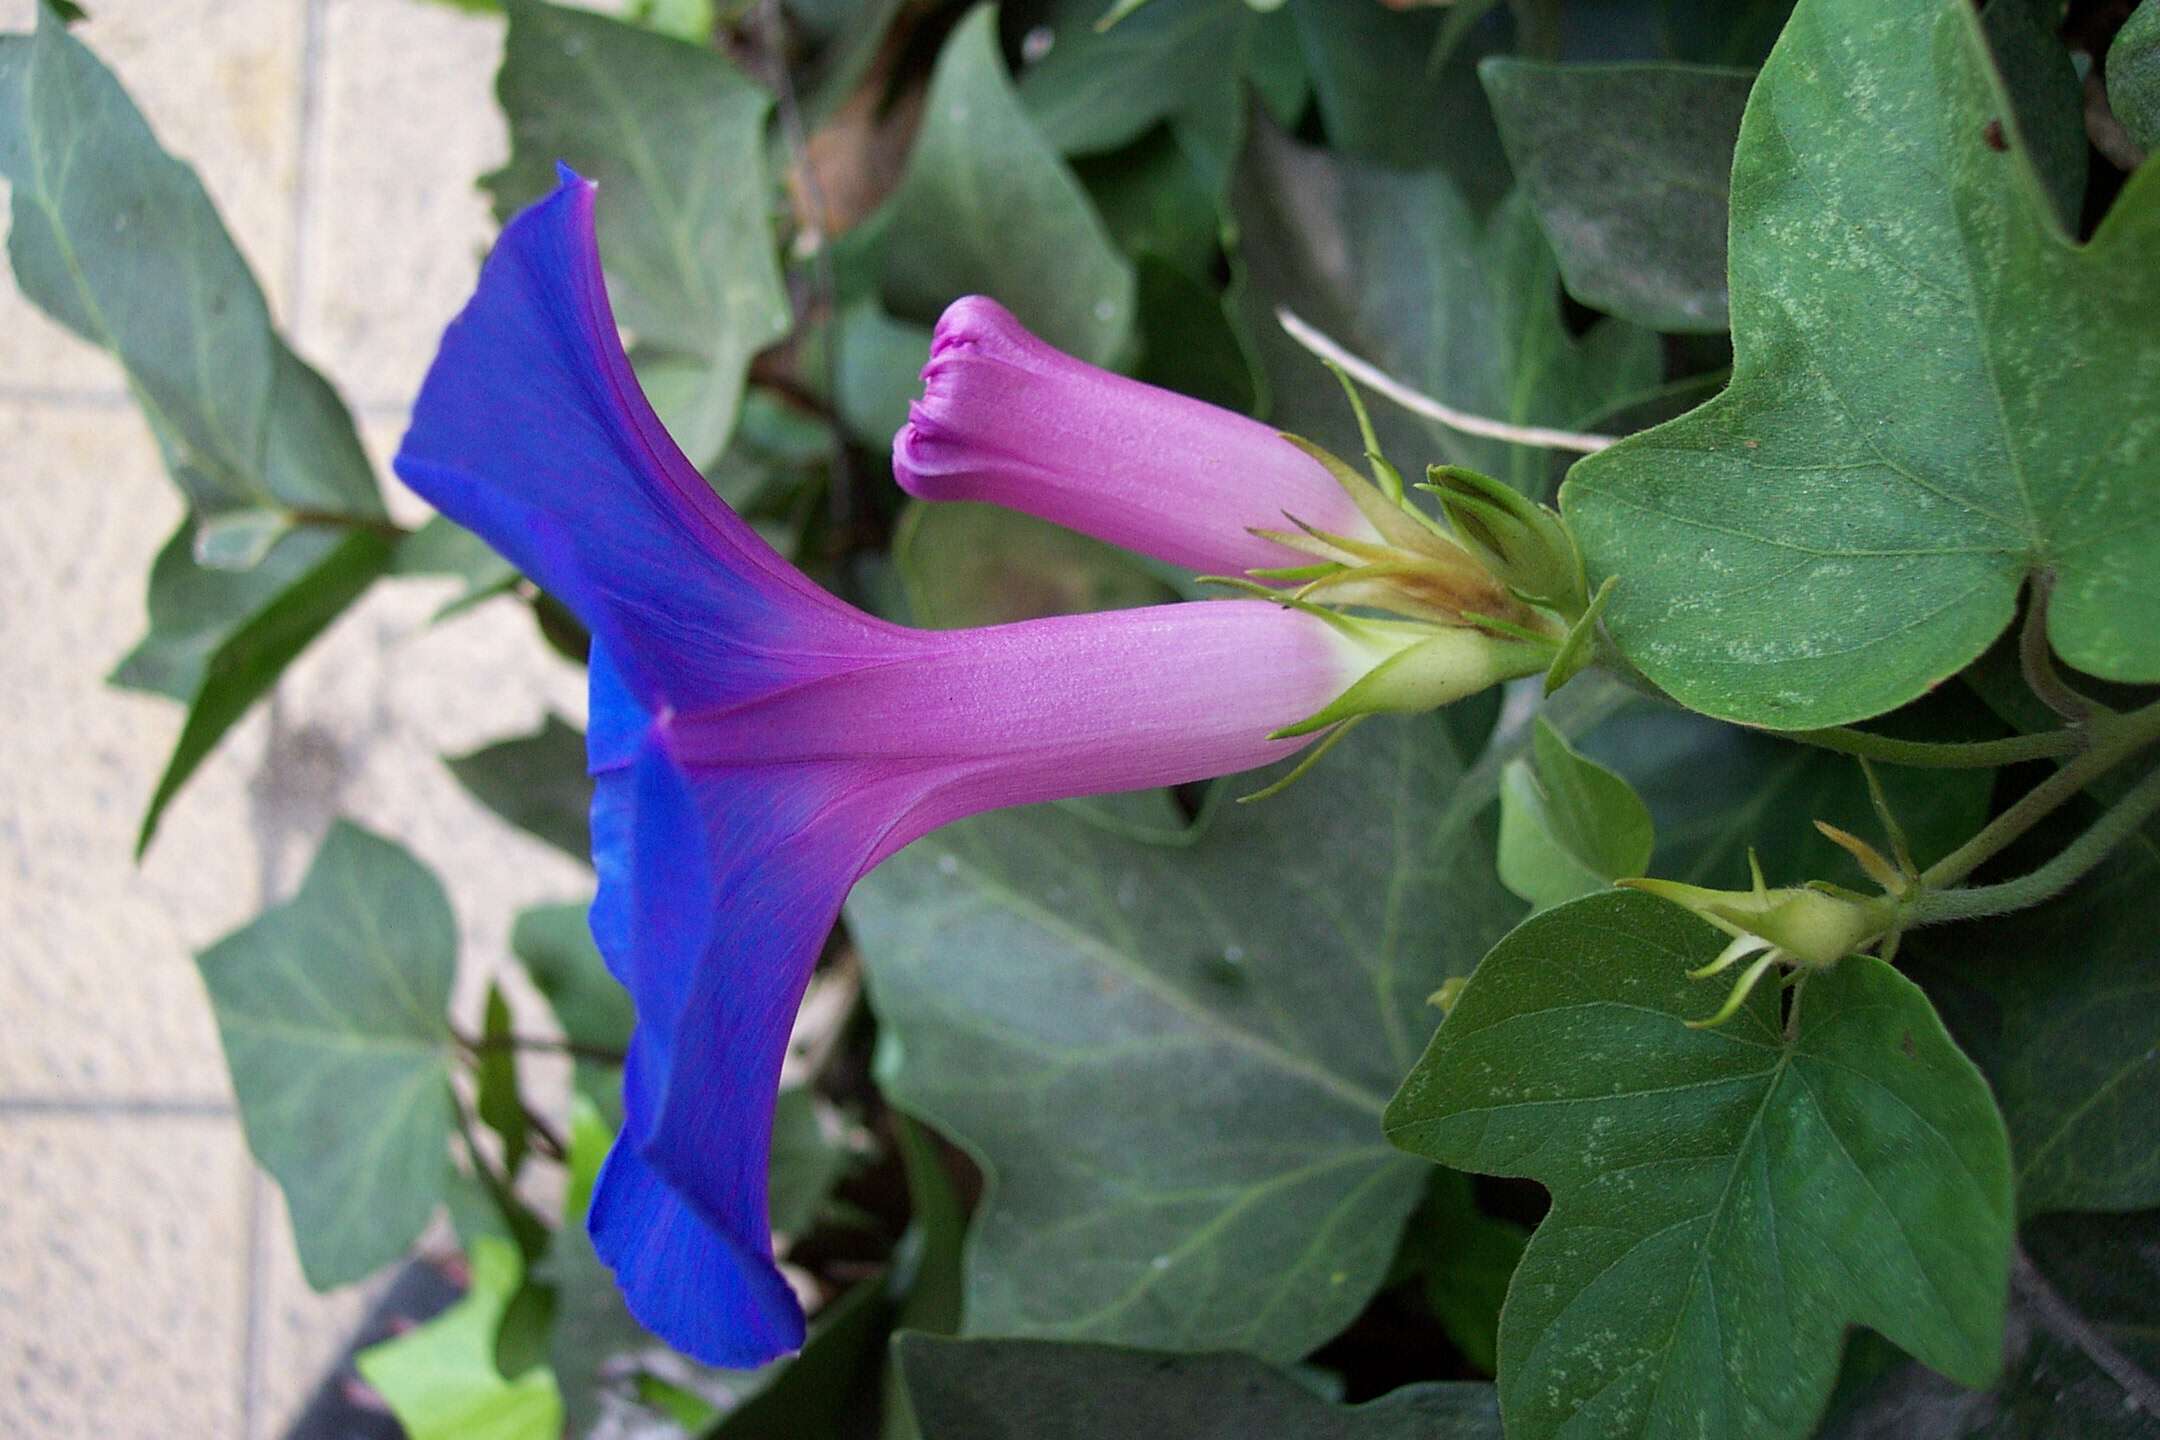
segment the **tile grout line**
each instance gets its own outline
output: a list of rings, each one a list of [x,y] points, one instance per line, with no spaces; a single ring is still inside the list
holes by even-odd
[[[296,149],[291,237],[286,277],[287,332],[296,351],[304,350],[307,253],[312,231],[313,180],[317,169],[327,0],[306,0],[302,12],[296,128]],[[243,1157],[246,1193],[243,1326],[240,1361],[240,1432],[244,1440],[267,1440],[261,1429],[266,1422],[263,1388],[266,1346],[265,1181],[250,1150]],[[257,906],[271,904],[275,883],[275,856],[258,854]],[[273,693],[270,720],[274,729],[280,720]]]
[[[81,1119],[231,1119],[238,1113],[230,1100],[206,1097],[110,1097],[18,1094],[0,1096],[0,1118],[50,1116]]]

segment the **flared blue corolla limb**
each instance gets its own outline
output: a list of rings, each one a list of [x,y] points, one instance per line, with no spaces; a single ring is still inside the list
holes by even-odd
[[[509,224],[426,379],[395,469],[420,495],[482,536],[575,612],[593,634],[589,760],[595,780],[593,934],[638,1014],[625,1076],[625,1123],[598,1181],[589,1228],[635,1315],[660,1337],[709,1364],[754,1366],[801,1345],[803,1313],[775,1264],[767,1215],[767,1164],[777,1076],[795,1012],[820,946],[851,884],[878,861],[937,825],[986,808],[1220,776],[1275,760],[1304,742],[1266,737],[1319,710],[1414,639],[1345,625],[1262,601],[1214,601],[948,632],[909,631],[865,615],[817,588],[733,515],[672,443],[632,377],[607,300],[593,234],[594,187],[564,170],[562,185]],[[1469,659],[1458,694],[1492,681]]]

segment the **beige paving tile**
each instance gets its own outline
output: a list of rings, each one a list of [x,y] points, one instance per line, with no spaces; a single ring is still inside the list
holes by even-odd
[[[319,137],[310,178],[312,206],[304,259],[302,346],[310,354],[328,357],[334,372],[356,398],[375,405],[407,405],[415,393],[445,325],[467,298],[495,228],[477,178],[508,156],[507,131],[494,103],[493,84],[501,53],[503,21],[420,0],[330,0],[325,17]]]
[[[194,165],[279,316],[284,314],[293,243],[304,13],[303,0],[110,0],[88,7],[93,17],[73,30],[118,75],[166,148]],[[78,389],[115,389],[120,383],[117,368],[107,357],[45,318],[16,291],[11,273],[0,273],[0,384]],[[33,24],[35,0],[0,0],[0,31],[24,31]]]
[[[190,954],[254,912],[258,878],[250,780],[267,732],[259,717],[241,725],[169,808],[163,832],[142,867],[131,861],[136,825],[182,722],[178,704],[105,687],[102,677],[145,627],[144,588],[150,562],[180,512],[141,420],[128,408],[0,404],[0,482],[10,518],[0,528],[0,935],[0,1009],[7,1037],[0,1047],[0,1096],[222,1096],[229,1093],[215,1029]]]
[[[233,1120],[0,1115],[0,1152],[8,1156],[9,1180],[0,1193],[0,1429],[23,1440],[98,1437],[102,1440],[238,1437],[242,1418],[237,1362],[244,1342],[246,1194],[250,1173],[237,1125]]]
[[[252,1412],[252,1433],[243,1440],[270,1440],[283,1434],[312,1398],[322,1380],[339,1358],[395,1270],[322,1295],[310,1289],[302,1275],[280,1191],[268,1179],[257,1179],[260,1220],[255,1261],[257,1316],[256,1351],[251,1368],[257,1385]]]

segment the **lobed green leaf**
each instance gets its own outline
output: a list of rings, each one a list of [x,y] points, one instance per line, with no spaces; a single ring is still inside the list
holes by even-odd
[[[1856,956],[1808,978],[1783,1019],[1779,986],[1763,984],[1724,1027],[1692,1030],[1726,983],[1689,981],[1726,939],[1682,910],[1641,893],[1592,896],[1531,918],[1485,958],[1387,1113],[1387,1133],[1401,1147],[1457,1168],[1537,1179],[1553,1193],[1553,1209],[1531,1240],[1508,1294],[1499,1340],[1501,1405],[1513,1440],[1581,1433],[1769,1439],[1807,1435],[1829,1396],[1845,1326],[1870,1325],[1954,1380],[1984,1386],[2000,1367],[2012,1219],[2008,1142],[1983,1078],[1951,1041],[1919,989],[1878,960]]]

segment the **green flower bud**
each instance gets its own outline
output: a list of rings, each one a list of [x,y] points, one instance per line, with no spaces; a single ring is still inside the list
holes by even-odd
[[[1458,539],[1478,556],[1488,570],[1525,601],[1572,617],[1581,614],[1588,603],[1587,577],[1579,550],[1559,515],[1493,478],[1459,466],[1430,466],[1427,483],[1419,487],[1436,496]]]

